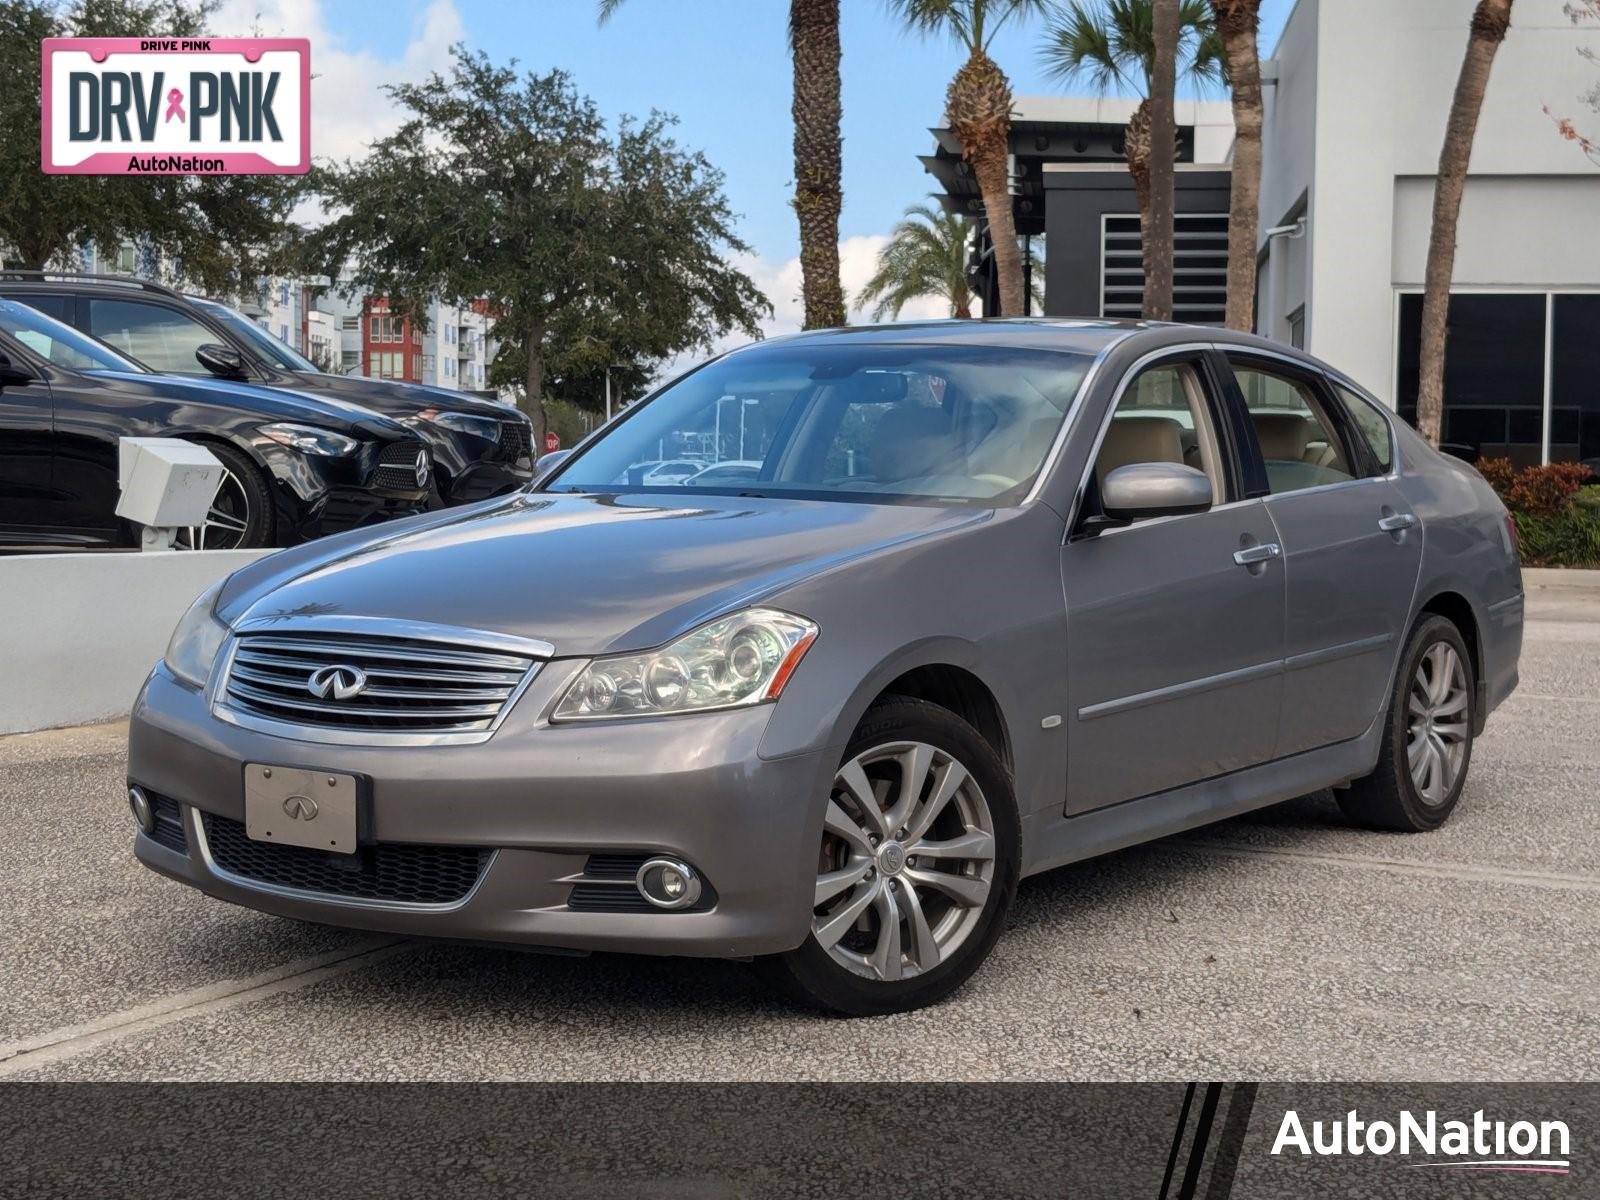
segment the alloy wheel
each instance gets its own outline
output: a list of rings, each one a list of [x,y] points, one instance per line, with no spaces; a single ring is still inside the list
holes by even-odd
[[[948,959],[967,939],[983,917],[993,882],[996,850],[992,814],[973,775],[949,752],[923,742],[895,742],[877,746],[848,760],[837,772],[826,812],[814,901],[813,937],[832,959],[853,973],[874,980],[893,981],[924,974]]]
[[[249,495],[241,481],[225,467],[223,477],[203,525],[182,530],[177,536],[176,546],[186,549],[231,549],[239,547],[244,540],[252,517]]]
[[[1464,663],[1454,647],[1440,640],[1429,647],[1416,668],[1408,697],[1407,759],[1411,778],[1422,801],[1429,806],[1441,805],[1450,797],[1463,767],[1470,731],[1470,705]]]

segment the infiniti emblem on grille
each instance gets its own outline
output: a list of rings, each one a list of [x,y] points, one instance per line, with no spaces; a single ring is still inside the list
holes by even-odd
[[[318,805],[312,798],[296,794],[290,796],[283,801],[283,808],[285,812],[291,819],[309,821],[314,820],[318,813]]]
[[[306,688],[313,696],[326,699],[330,697],[336,700],[347,700],[359,694],[366,688],[368,681],[366,673],[358,667],[341,664],[319,668],[307,678]]]

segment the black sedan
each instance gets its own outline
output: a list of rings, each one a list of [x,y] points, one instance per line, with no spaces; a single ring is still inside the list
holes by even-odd
[[[240,548],[290,544],[415,511],[428,497],[433,469],[427,447],[411,429],[387,417],[336,399],[223,381],[158,375],[29,306],[0,298],[0,545],[133,545],[133,530],[117,516],[119,439],[128,436],[174,436],[203,444],[221,460],[227,472],[205,527],[189,533],[189,544],[204,548]]]
[[[523,487],[533,475],[532,427],[526,417],[502,405],[445,388],[328,373],[241,313],[214,300],[186,295],[150,282],[127,277],[9,271],[0,277],[0,297],[21,301],[108,344],[127,357],[161,373],[223,379],[334,397],[391,417],[414,428],[428,446],[433,462],[430,506],[454,505],[490,497]]]

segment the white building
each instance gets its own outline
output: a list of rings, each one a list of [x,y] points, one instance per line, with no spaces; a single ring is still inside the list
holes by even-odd
[[[1267,69],[1261,228],[1295,226],[1292,233],[1263,238],[1258,295],[1258,331],[1304,348],[1344,370],[1408,418],[1414,416],[1422,282],[1430,234],[1433,187],[1446,121],[1466,45],[1473,0],[1298,0]],[[1600,457],[1600,169],[1558,133],[1544,106],[1559,114],[1583,115],[1582,97],[1600,78],[1578,48],[1600,49],[1600,30],[1573,25],[1559,0],[1518,0],[1508,36],[1498,50],[1476,134],[1458,232],[1448,339],[1443,441],[1465,455],[1507,455],[1521,462]]]

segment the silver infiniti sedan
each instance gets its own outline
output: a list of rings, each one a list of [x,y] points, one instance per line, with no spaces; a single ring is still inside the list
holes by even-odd
[[[128,784],[142,862],[219,898],[286,916],[365,929],[556,948],[746,958],[804,1000],[844,1014],[888,1013],[934,1002],[966,981],[993,947],[1021,877],[1332,786],[1354,822],[1417,833],[1441,826],[1461,797],[1476,733],[1516,685],[1524,599],[1508,514],[1473,468],[1436,453],[1337,370],[1271,343],[1218,330],[1105,322],[990,321],[913,324],[798,335],[736,350],[664,387],[521,494],[325,539],[248,565],[195,602],[139,697],[132,721]],[[725,486],[652,475],[649,464],[675,458],[759,464]]]

